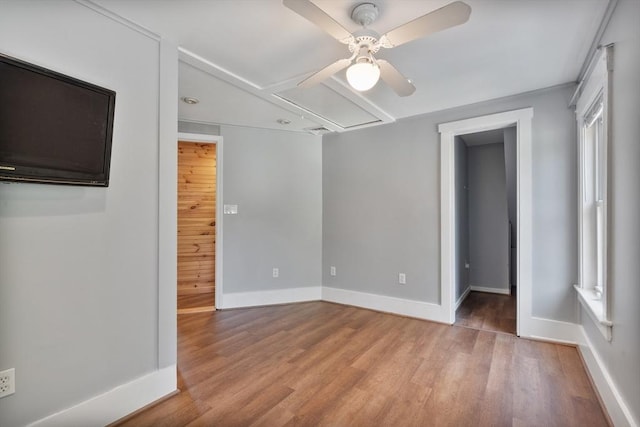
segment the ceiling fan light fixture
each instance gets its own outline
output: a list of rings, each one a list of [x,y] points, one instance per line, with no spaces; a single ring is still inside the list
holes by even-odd
[[[372,88],[378,81],[380,77],[380,70],[378,66],[369,60],[354,63],[346,70],[346,77],[349,84],[357,91],[366,91]]]
[[[362,26],[361,30],[352,33],[346,29],[311,0],[282,0],[285,6],[302,17],[315,24],[341,43],[346,44],[352,55],[348,58],[341,59],[332,63],[298,83],[298,87],[307,88],[319,83],[339,72],[347,68],[346,77],[351,87],[358,91],[366,91],[372,88],[380,78],[400,96],[409,96],[415,92],[415,86],[392,65],[388,61],[374,59],[373,55],[383,48],[392,48],[449,28],[463,24],[468,21],[472,8],[462,1],[457,0],[403,24],[380,36],[379,34],[367,27],[377,20],[379,10],[373,0],[356,5],[351,14],[352,20]],[[356,61],[352,64],[354,57]]]

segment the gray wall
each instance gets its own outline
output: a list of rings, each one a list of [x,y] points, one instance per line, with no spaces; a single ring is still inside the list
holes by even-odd
[[[220,135],[220,126],[204,123],[200,123],[184,121],[178,121],[178,132],[185,133],[189,133],[209,135]]]
[[[567,107],[574,86],[564,86],[415,117],[373,128],[323,136],[323,282],[327,286],[429,302],[439,303],[440,269],[440,158],[438,124],[451,121],[533,106],[533,316],[565,321],[577,321],[575,294],[569,285],[577,279],[576,217],[575,194],[577,186],[576,175],[575,116]],[[407,272],[407,284],[403,286],[397,284],[397,272]],[[338,265],[338,276],[331,278],[328,274],[330,265]]]
[[[16,394],[0,399],[0,425],[10,427],[23,425],[69,407],[158,369],[158,203],[159,43],[75,2],[3,2],[0,16],[0,51],[117,91],[110,183],[109,188],[86,188],[37,184],[0,184],[0,370],[14,367],[16,371]]]
[[[504,128],[503,137],[505,164],[508,210],[509,220],[511,224],[510,257],[510,282],[511,286],[517,286],[517,267],[516,263],[517,247],[517,145],[517,140],[516,127]]]
[[[509,288],[509,253],[508,232],[509,234],[504,148],[502,142],[468,147],[468,180],[469,184],[468,197],[469,247],[470,267],[469,282],[471,286],[504,290]]]
[[[322,209],[321,152],[321,137],[299,133],[230,126],[220,126],[223,139],[223,203],[238,205],[238,215],[224,215],[223,260],[223,289],[225,293],[271,290],[300,287],[321,286]],[[280,278],[272,278],[272,267],[279,267]]]
[[[613,338],[610,343],[605,341],[586,313],[582,313],[582,321],[587,333],[635,418],[636,422],[640,422],[640,370],[638,366],[640,359],[640,287],[637,282],[640,275],[640,200],[640,142],[640,79],[640,6],[638,0],[620,0],[600,44],[614,43],[613,104],[612,139],[610,143],[610,187],[608,195],[611,206],[610,212],[608,282],[612,289],[611,308],[613,324]]]
[[[425,143],[425,129],[420,119],[398,123],[345,133],[325,135],[323,139],[323,282],[326,286],[429,302],[439,302],[439,204],[434,202],[434,197],[439,194],[439,149],[436,143]],[[406,274],[406,285],[398,285],[398,275],[401,271]],[[329,276],[329,266],[337,266],[337,277]]]
[[[457,273],[455,286],[456,292],[455,298],[457,302],[460,297],[469,287],[469,270],[466,266],[470,259],[469,250],[469,229],[468,200],[467,147],[464,141],[457,135],[454,140],[455,172],[455,199],[456,207],[455,216],[456,222],[455,226],[456,244],[456,251],[455,264]]]

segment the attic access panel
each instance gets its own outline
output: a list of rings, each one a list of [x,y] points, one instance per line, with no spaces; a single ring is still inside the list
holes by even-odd
[[[303,89],[297,87],[276,93],[275,96],[295,105],[339,126],[344,129],[380,122],[381,120],[327,86],[322,84]]]

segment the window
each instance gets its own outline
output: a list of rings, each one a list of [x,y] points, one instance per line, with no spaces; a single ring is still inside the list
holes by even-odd
[[[597,57],[589,76],[584,82],[576,106],[578,129],[579,179],[579,256],[580,260],[579,283],[576,287],[579,299],[587,312],[607,339],[611,340],[611,325],[609,307],[609,292],[607,270],[607,231],[608,217],[607,190],[607,174],[608,129],[610,70],[612,47],[606,47]]]

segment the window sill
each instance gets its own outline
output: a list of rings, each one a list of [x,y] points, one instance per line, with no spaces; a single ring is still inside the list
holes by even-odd
[[[612,329],[613,323],[605,318],[603,312],[603,304],[601,299],[597,297],[594,291],[590,289],[584,289],[575,284],[574,286],[578,295],[578,299],[595,324],[607,341],[611,341],[612,335]]]

